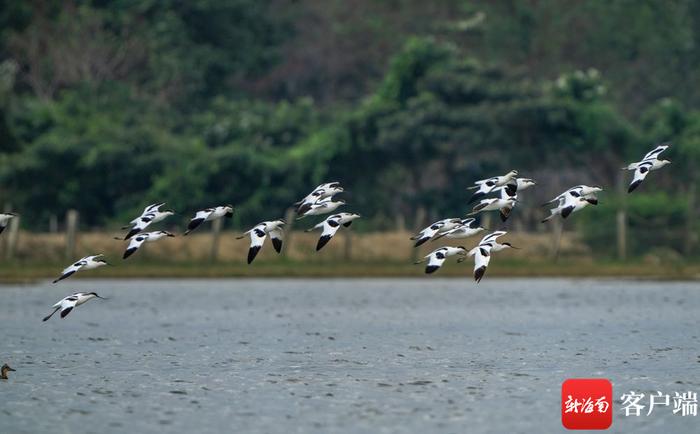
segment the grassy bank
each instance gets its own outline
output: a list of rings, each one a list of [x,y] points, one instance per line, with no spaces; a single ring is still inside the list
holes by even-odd
[[[166,263],[136,262],[98,269],[78,274],[70,279],[89,278],[211,278],[236,277],[424,277],[423,266],[409,263],[389,262],[382,263],[372,262],[309,263],[285,260],[257,262],[250,266],[243,263],[210,263],[172,262]],[[488,277],[623,277],[677,279],[700,279],[700,264],[647,264],[638,262],[618,263],[613,262],[597,263],[564,260],[556,263],[545,261],[534,261],[530,262],[501,260],[493,263],[488,272]],[[42,280],[51,280],[59,275],[64,264],[43,264],[14,262],[0,264],[0,282],[32,282]],[[470,278],[472,263],[455,264],[452,260],[434,275],[438,277],[459,277]]]

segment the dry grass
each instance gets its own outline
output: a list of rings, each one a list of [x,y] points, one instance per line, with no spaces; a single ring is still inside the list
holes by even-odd
[[[410,261],[444,245],[463,245],[468,248],[475,246],[481,236],[458,240],[441,239],[435,242],[429,242],[417,249],[412,248],[413,242],[409,239],[412,234],[407,232],[371,233],[358,234],[351,231],[342,231],[320,252],[314,251],[319,235],[318,231],[313,233],[293,232],[288,235],[284,248],[284,256],[288,261],[325,262],[349,261],[354,262],[401,262]],[[213,239],[210,233],[202,232],[183,237],[167,238],[145,245],[127,261],[170,262],[203,262],[211,259]],[[14,258],[23,262],[50,263],[66,263],[64,234],[34,233],[20,231]],[[79,234],[77,243],[75,259],[90,254],[102,253],[113,260],[120,258],[128,242],[115,240],[113,234],[92,232]],[[523,249],[509,252],[508,256],[514,258],[546,258],[551,254],[552,238],[550,234],[534,234],[513,232],[502,238]],[[236,240],[237,232],[223,232],[220,237],[217,258],[220,262],[244,262],[247,254],[249,239]],[[584,258],[589,256],[588,249],[578,243],[573,235],[563,235],[560,250],[560,256]],[[268,240],[256,261],[264,262],[276,259],[277,255]]]
[[[128,242],[115,240],[112,234],[100,233],[82,233],[78,240],[75,258],[65,258],[65,239],[59,234],[20,233],[15,258],[0,262],[0,281],[28,281],[55,277],[65,265],[74,259],[89,254],[104,253],[115,267],[106,267],[74,277],[230,277],[239,276],[260,277],[264,276],[287,277],[334,277],[423,276],[422,266],[412,265],[415,259],[442,245],[463,245],[468,248],[474,246],[480,238],[430,242],[418,249],[413,249],[410,233],[404,232],[359,234],[344,230],[320,252],[314,252],[319,233],[293,232],[286,243],[284,255],[277,255],[268,241],[253,265],[246,265],[248,239],[236,240],[237,233],[225,232],[221,234],[217,261],[211,261],[212,234],[203,232],[186,237],[166,238],[146,246],[127,260],[120,259]],[[621,263],[594,262],[590,251],[571,234],[562,236],[558,263],[551,260],[553,241],[551,234],[534,234],[513,232],[502,239],[524,249],[501,252],[497,261],[492,261],[488,276],[568,276],[575,277],[630,276],[646,278],[662,278],[695,279],[700,277],[700,266],[695,264],[647,262]],[[472,263],[456,264],[451,260],[437,275],[443,277],[470,277]]]

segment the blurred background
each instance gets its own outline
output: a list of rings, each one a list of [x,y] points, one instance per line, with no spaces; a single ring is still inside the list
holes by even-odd
[[[192,240],[179,238],[148,247],[141,262],[220,262],[241,265],[248,246],[228,233],[284,216],[290,206],[321,182],[340,181],[347,188],[345,209],[364,216],[320,254],[313,253],[314,235],[294,233],[283,258],[264,250],[261,261],[287,273],[297,263],[316,263],[326,274],[358,262],[357,274],[380,262],[405,265],[375,271],[379,274],[421,273],[409,263],[417,254],[408,238],[414,230],[441,218],[462,216],[471,210],[467,188],[473,181],[515,169],[538,184],[523,194],[506,227],[526,249],[502,262],[519,273],[536,274],[547,270],[529,264],[564,261],[557,270],[590,273],[590,264],[614,264],[630,275],[649,271],[698,275],[697,168],[700,158],[700,3],[690,0],[602,1],[509,0],[428,2],[421,0],[95,0],[91,1],[5,0],[0,10],[0,208],[22,214],[2,241],[5,274],[19,264],[52,265],[99,250],[116,255],[125,247],[111,238],[149,203],[164,201],[179,214],[159,226],[181,231],[197,209],[229,203],[236,207],[233,222],[226,221],[221,242],[204,226]],[[563,224],[539,222],[549,212],[539,205],[576,184],[602,185],[601,203],[574,215]],[[664,155],[674,164],[653,174],[632,195],[625,193],[631,176],[619,168],[640,158],[661,140],[674,143]],[[295,221],[294,230],[307,229],[321,218]],[[501,226],[496,214],[483,222],[493,229]],[[74,218],[78,234],[65,234]],[[479,238],[450,244],[475,244]]]

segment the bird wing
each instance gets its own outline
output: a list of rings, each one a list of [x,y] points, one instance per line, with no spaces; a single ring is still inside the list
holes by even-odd
[[[658,159],[658,156],[670,146],[668,145],[660,145],[645,155],[642,161],[653,160]]]
[[[267,234],[265,230],[265,224],[260,224],[255,227],[249,231],[250,240],[251,240],[248,256],[248,265],[252,262],[262,247],[266,238]]]
[[[274,229],[269,232],[272,242],[274,249],[278,252],[276,253],[281,253],[281,251],[283,243],[284,231],[283,229],[278,227]]]
[[[508,232],[504,231],[495,231],[483,237],[479,244],[479,246],[486,245],[491,243],[495,241],[501,236],[506,234]]]
[[[208,208],[208,209],[197,211],[196,215],[191,219],[189,223],[186,232],[183,234],[186,235],[201,225],[215,210],[214,208]]]
[[[74,294],[63,299],[60,306],[61,308],[60,314],[61,318],[65,318],[72,310],[77,304],[79,297]]]
[[[631,183],[628,188],[628,193],[630,193],[638,187],[646,177],[650,171],[653,165],[652,161],[645,161],[638,165],[638,166],[635,170],[633,179]]]
[[[318,241],[316,249],[317,251],[327,244],[339,229],[341,224],[340,222],[341,216],[333,216],[326,219],[323,223],[323,230],[321,235]],[[333,217],[338,217],[334,219]]]
[[[476,222],[476,219],[474,218],[465,218],[467,219],[463,219],[461,223],[462,225],[470,228],[474,228],[473,227],[472,225]]]
[[[141,247],[144,242],[146,242],[149,237],[148,233],[144,234],[140,234],[135,237],[131,238],[130,242],[125,251],[123,255],[123,260],[129,257]]]
[[[508,202],[507,204],[499,209],[499,212],[502,222],[505,222],[508,218],[514,206],[514,202]]]
[[[476,190],[470,198],[467,203],[471,203],[482,198],[487,194],[491,192],[496,186],[499,178],[491,178],[474,182],[477,187],[469,187]]]
[[[490,262],[491,254],[490,255],[491,247],[489,246],[480,246],[474,253],[474,277],[477,284],[482,279]]]
[[[428,255],[428,262],[425,269],[425,274],[430,274],[438,270],[444,263],[447,257],[444,248],[440,248],[432,252]]]
[[[418,235],[411,238],[416,241],[413,247],[418,247],[432,238],[444,225],[444,221],[439,221],[434,223],[420,231]]]

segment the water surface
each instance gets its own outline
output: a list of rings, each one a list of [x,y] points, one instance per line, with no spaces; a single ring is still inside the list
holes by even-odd
[[[547,279],[485,279],[478,287],[467,279],[432,279],[314,280],[240,279],[218,280],[70,280],[54,285],[0,286],[1,363],[6,362],[18,370],[1,383],[0,433],[118,433],[315,432],[319,433],[404,432],[428,433],[563,432],[560,420],[560,385],[569,377],[606,377],[614,381],[617,404],[612,432],[696,432],[700,417],[679,417],[663,407],[648,417],[626,418],[619,413],[619,394],[629,391],[700,391],[700,357],[698,321],[700,294],[698,283]],[[94,300],[74,310],[66,319],[41,320],[54,302],[73,291],[96,291],[110,300]]]

